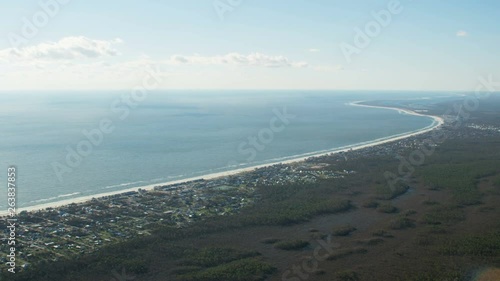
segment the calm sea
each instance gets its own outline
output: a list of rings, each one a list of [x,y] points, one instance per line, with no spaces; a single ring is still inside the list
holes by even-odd
[[[143,100],[134,99],[129,92],[0,92],[0,122],[2,130],[0,141],[0,180],[6,182],[7,166],[16,164],[18,171],[17,207],[23,207],[184,178],[254,165],[373,140],[420,129],[430,125],[432,119],[402,114],[392,110],[366,108],[350,106],[349,102],[363,100],[397,99],[434,100],[437,96],[444,97],[446,93],[404,92],[279,91],[227,91],[164,91],[152,92]],[[0,193],[0,208],[5,209],[7,204],[7,191]]]

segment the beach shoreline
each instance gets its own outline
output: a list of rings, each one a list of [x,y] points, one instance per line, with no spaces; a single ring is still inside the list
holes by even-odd
[[[279,164],[291,164],[305,161],[306,159],[350,151],[358,150],[388,143],[400,140],[414,136],[426,133],[440,127],[445,123],[442,117],[418,113],[412,110],[393,107],[360,104],[362,101],[347,103],[352,106],[359,106],[363,107],[395,110],[406,114],[431,118],[433,119],[433,124],[418,130],[400,134],[370,141],[333,149],[321,151],[317,153],[313,152],[305,156],[301,156],[285,160],[256,165],[242,168],[203,175],[171,181],[140,186],[109,192],[85,196],[30,206],[18,208],[17,212],[26,211],[32,212],[49,208],[55,208],[75,203],[76,204],[87,202],[94,198],[98,198],[125,193],[133,191],[144,190],[152,190],[158,186],[165,186],[193,181],[202,179],[205,180],[210,180],[252,171],[259,168],[263,168]],[[8,211],[1,211],[0,216],[6,215]]]

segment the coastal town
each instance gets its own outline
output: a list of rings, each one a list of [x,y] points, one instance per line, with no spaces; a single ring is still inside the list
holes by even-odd
[[[229,215],[251,204],[260,197],[255,191],[255,186],[295,183],[313,183],[320,179],[344,177],[354,171],[340,171],[336,172],[320,170],[326,166],[312,162],[306,162],[295,165],[277,165],[257,169],[251,172],[208,180],[203,179],[177,184],[156,187],[152,190],[147,191],[143,189],[93,199],[87,202],[31,212],[24,211],[18,214],[17,240],[18,246],[18,263],[23,269],[40,259],[57,260],[67,255],[76,255],[92,252],[104,245],[147,234],[158,225],[165,225],[180,227],[197,220],[212,216],[220,216]],[[9,248],[3,237],[0,251],[5,252]],[[4,265],[7,261],[5,255],[0,260]]]
[[[29,268],[30,264],[43,260],[55,261],[70,255],[81,255],[93,252],[104,246],[135,237],[147,235],[159,225],[166,225],[174,227],[183,227],[193,222],[213,216],[226,216],[238,212],[259,200],[258,187],[271,187],[275,185],[298,184],[313,184],[326,179],[333,180],[354,176],[357,171],[344,169],[343,164],[354,158],[368,157],[374,155],[397,155],[404,151],[419,149],[424,142],[436,147],[440,142],[434,140],[436,135],[440,135],[442,139],[450,139],[459,137],[464,134],[471,136],[483,137],[500,135],[500,128],[475,124],[456,129],[446,123],[442,127],[425,133],[382,144],[309,158],[304,161],[285,164],[276,164],[246,172],[208,180],[202,179],[169,185],[159,185],[150,190],[139,189],[134,191],[92,199],[87,202],[29,212],[23,211],[17,215],[18,222],[16,230],[17,238],[17,263],[20,270]],[[6,231],[2,236],[0,251],[4,253],[8,250]],[[0,259],[3,268],[8,260],[3,255]],[[7,226],[3,218],[0,226],[5,230]]]

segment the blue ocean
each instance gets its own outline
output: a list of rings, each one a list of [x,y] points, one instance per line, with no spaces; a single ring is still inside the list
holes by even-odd
[[[416,92],[299,91],[196,91],[155,91],[135,99],[126,91],[60,92],[0,92],[0,120],[2,131],[0,150],[0,180],[6,182],[7,167],[14,164],[18,169],[17,187],[17,207],[25,207],[185,178],[283,160],[374,140],[421,129],[432,124],[432,118],[402,114],[392,110],[351,106],[350,102],[365,100],[387,100],[410,99],[430,101],[454,95],[446,93]],[[7,209],[7,191],[0,193],[0,208]]]

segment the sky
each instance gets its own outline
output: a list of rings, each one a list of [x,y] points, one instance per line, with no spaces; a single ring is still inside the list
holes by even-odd
[[[145,77],[154,77],[154,87],[160,89],[322,89],[345,90],[422,90],[472,91],[478,83],[478,77],[492,75],[500,81],[500,1],[426,0],[220,0],[24,0],[14,1],[0,0],[0,90],[92,90],[131,89],[145,83]]]

